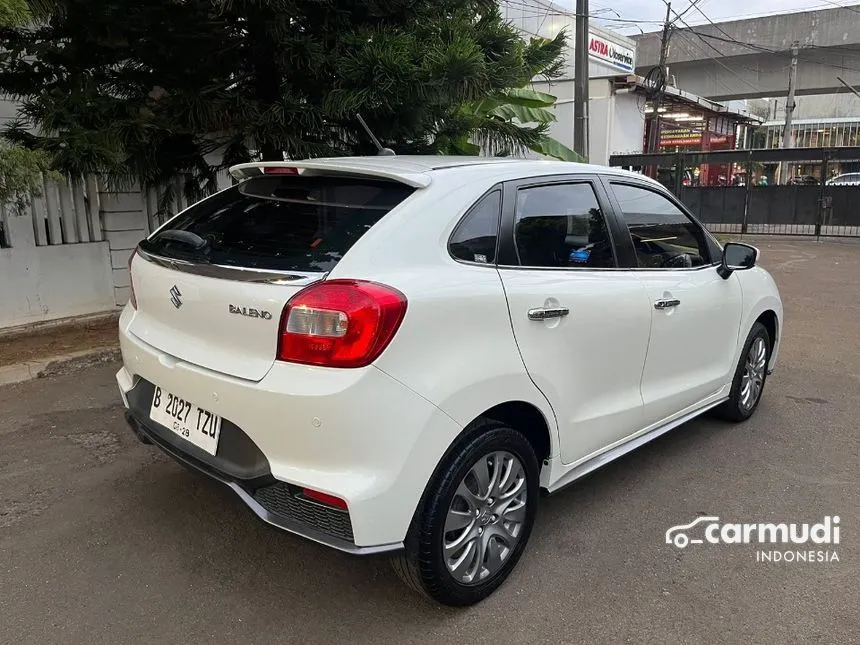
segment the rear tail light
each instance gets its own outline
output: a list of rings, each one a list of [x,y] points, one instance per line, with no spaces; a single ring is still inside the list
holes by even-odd
[[[129,302],[134,309],[137,309],[137,304],[132,273],[132,266],[133,260],[138,251],[136,247],[131,254],[128,261],[129,281],[130,289],[129,298]]]
[[[281,320],[277,358],[282,361],[332,367],[356,368],[368,365],[380,355],[392,340],[404,317],[407,305],[405,296],[393,288],[372,282],[335,279],[314,284],[296,294],[286,305]]]
[[[268,166],[263,169],[264,174],[271,174],[294,175],[298,175],[298,169],[293,167]]]
[[[335,496],[308,488],[302,488],[302,494],[308,499],[343,510],[348,510],[346,501]]]

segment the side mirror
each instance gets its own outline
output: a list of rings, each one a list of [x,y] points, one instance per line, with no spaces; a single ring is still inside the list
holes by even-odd
[[[730,242],[725,244],[720,265],[717,270],[718,274],[724,279],[727,279],[733,271],[740,270],[746,270],[754,267],[757,261],[758,251],[755,247],[741,243]]]

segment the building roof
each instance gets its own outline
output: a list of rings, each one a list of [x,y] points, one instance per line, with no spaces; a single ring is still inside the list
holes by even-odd
[[[721,103],[707,99],[675,87],[667,85],[663,92],[663,96],[677,102],[725,116],[737,121],[760,125],[765,119],[745,111],[734,110]],[[625,77],[619,77],[618,83],[633,90],[647,93],[650,89],[643,76],[629,75]]]

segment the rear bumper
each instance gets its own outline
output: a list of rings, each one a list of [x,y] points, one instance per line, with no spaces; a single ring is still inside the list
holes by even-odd
[[[125,419],[137,437],[145,443],[155,445],[181,464],[210,477],[226,485],[262,520],[276,527],[337,550],[357,555],[369,555],[402,550],[403,543],[398,543],[367,547],[356,546],[352,539],[352,532],[348,513],[326,508],[312,502],[295,500],[292,506],[308,505],[307,509],[295,511],[279,512],[286,504],[278,504],[276,496],[286,498],[295,494],[287,486],[271,477],[264,477],[249,481],[237,480],[227,473],[219,470],[179,448],[172,442],[164,437],[164,433],[130,410],[126,410]],[[334,530],[324,531],[314,528],[315,523],[330,526],[335,523],[341,526]],[[302,515],[313,515],[312,510],[317,510],[317,515],[328,516],[328,521],[310,518],[303,520]],[[343,520],[337,521],[337,515],[344,515]]]
[[[341,370],[276,362],[260,382],[238,379],[177,360],[140,340],[127,330],[133,311],[125,310],[120,320],[120,341],[124,366],[117,374],[118,386],[135,432],[185,464],[228,485],[263,521],[339,550],[360,554],[385,552],[401,548],[418,503],[441,457],[463,428],[434,405],[375,367]],[[153,383],[223,418],[217,454],[209,455],[149,418]],[[305,487],[346,500],[350,532],[335,517],[310,514],[308,508],[295,509],[296,492]]]

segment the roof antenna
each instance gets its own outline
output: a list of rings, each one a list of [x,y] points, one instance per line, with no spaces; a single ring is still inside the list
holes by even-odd
[[[363,119],[360,114],[355,114],[358,120],[378,150],[377,155],[382,156],[395,156],[395,152],[389,148],[384,148]]]

